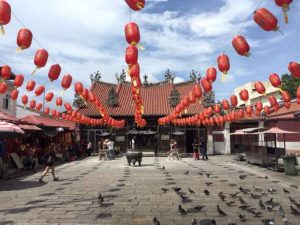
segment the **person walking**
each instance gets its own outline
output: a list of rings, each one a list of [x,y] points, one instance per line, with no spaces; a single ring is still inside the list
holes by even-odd
[[[116,159],[115,158],[114,149],[114,143],[110,138],[109,141],[107,143],[109,155],[109,159],[112,160]]]
[[[207,144],[202,137],[200,144],[201,146],[200,145],[202,157],[203,160],[208,160],[207,151]]]
[[[47,155],[48,155],[46,164],[46,168],[39,180],[39,182],[44,182],[43,179],[49,171],[51,169],[52,174],[54,182],[55,180],[56,182],[59,178],[55,176],[55,143],[51,143],[48,148]]]
[[[195,137],[193,144],[192,143],[193,151],[193,157],[195,160],[199,160],[199,146],[198,141]]]
[[[93,142],[89,141],[87,147],[87,156],[91,156],[92,147],[92,143]]]

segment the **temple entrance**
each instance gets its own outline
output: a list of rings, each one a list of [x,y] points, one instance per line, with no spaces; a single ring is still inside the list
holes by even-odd
[[[197,138],[197,130],[186,130],[186,153],[193,153],[193,147],[192,145],[195,138]]]

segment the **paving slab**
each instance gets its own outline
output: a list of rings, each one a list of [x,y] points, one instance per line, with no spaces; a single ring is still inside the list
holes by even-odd
[[[61,180],[54,182],[51,176],[45,177],[45,183],[38,183],[39,173],[0,182],[0,224],[104,224],[117,224],[124,225],[136,224],[140,225],[153,224],[152,220],[156,216],[162,225],[190,225],[192,220],[215,219],[217,224],[226,225],[230,223],[250,225],[264,224],[260,221],[264,218],[274,218],[277,224],[283,224],[278,208],[282,206],[289,221],[295,225],[300,225],[300,215],[292,215],[290,205],[300,211],[298,207],[290,202],[289,197],[294,198],[300,205],[300,177],[292,177],[243,162],[235,161],[233,156],[212,156],[208,161],[196,160],[185,158],[179,161],[170,161],[166,158],[147,157],[143,158],[142,166],[130,167],[124,157],[111,161],[99,161],[97,157],[91,157],[87,159],[58,166],[57,173]],[[259,205],[260,199],[264,205],[273,197],[272,210],[262,209]],[[239,207],[247,204],[255,212],[261,212],[263,216],[257,217],[252,213]],[[187,211],[187,215],[181,215],[178,210],[179,204]],[[228,215],[222,217],[217,210],[217,205]],[[193,211],[193,207],[201,205],[205,207],[199,211]],[[240,214],[245,215],[247,221],[241,222],[239,218]],[[172,188],[181,187],[180,192],[176,193]],[[98,198],[100,192],[104,198],[102,203]],[[225,198],[224,202],[219,196],[221,191]],[[226,205],[230,201],[234,201],[233,207]],[[275,193],[270,193],[269,188],[275,189]],[[283,187],[291,193],[284,193]],[[242,192],[239,188],[250,190]],[[240,197],[246,202],[242,205]],[[209,196],[203,191],[209,190]],[[160,188],[167,188],[165,193]],[[240,179],[241,174],[246,179]],[[233,193],[237,193],[235,198]]]

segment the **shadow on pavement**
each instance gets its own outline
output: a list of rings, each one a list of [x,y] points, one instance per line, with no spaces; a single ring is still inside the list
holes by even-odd
[[[19,181],[19,182],[12,184],[10,182],[4,183],[2,183],[0,187],[0,191],[6,191],[21,190],[33,188],[44,186],[44,185],[48,183],[45,182],[43,183],[36,181]]]

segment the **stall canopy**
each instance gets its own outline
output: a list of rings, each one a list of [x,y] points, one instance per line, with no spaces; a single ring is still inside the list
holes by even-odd
[[[0,139],[13,139],[21,136],[24,135],[24,131],[18,126],[14,124],[5,122],[4,121],[0,121]]]
[[[42,130],[42,129],[34,125],[21,124],[17,125],[22,129],[24,130],[28,130],[35,131]]]
[[[253,134],[258,134],[256,133],[251,133],[251,132],[264,129],[266,128],[258,127],[254,127],[256,128],[248,128],[237,130],[234,132],[229,134],[232,135],[238,135]]]
[[[19,120],[22,122],[33,124],[38,126],[53,127],[61,127],[70,130],[74,130],[75,128],[75,123],[58,119],[47,117],[36,115],[29,115],[31,116],[27,116]]]
[[[300,132],[296,132],[292,131],[283,130],[277,127],[274,127],[266,131],[262,132],[259,133],[264,133],[268,134],[266,133],[273,134],[293,134],[300,133]],[[258,132],[257,134],[259,134]]]
[[[12,115],[7,113],[0,110],[0,120],[11,121],[13,122],[18,120],[16,117]]]

